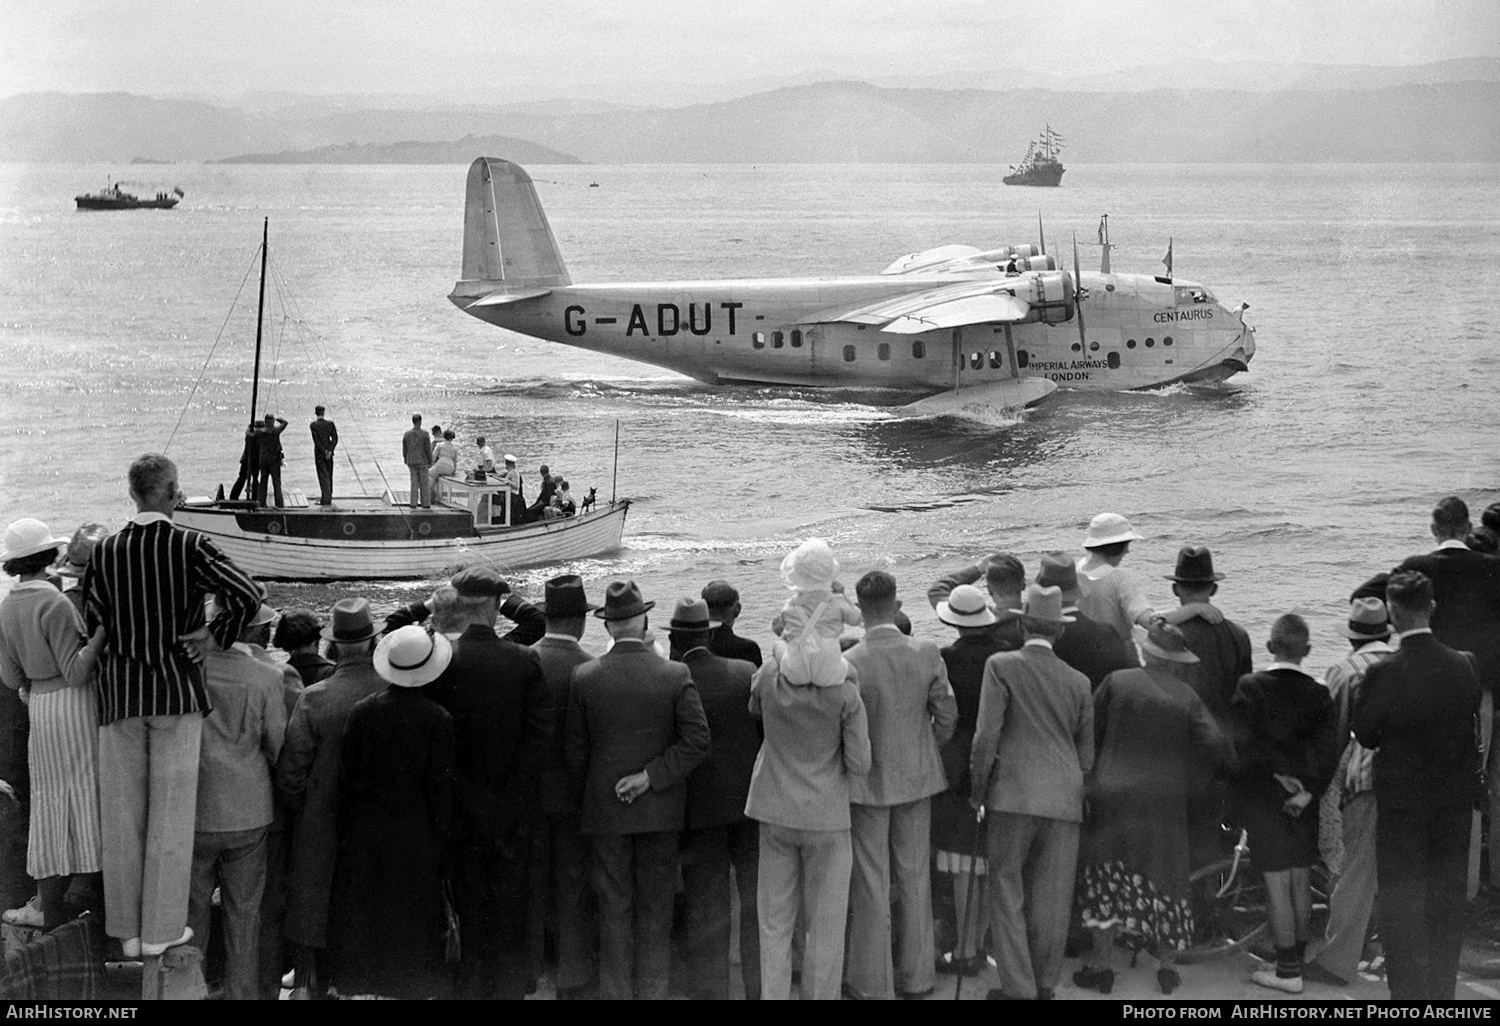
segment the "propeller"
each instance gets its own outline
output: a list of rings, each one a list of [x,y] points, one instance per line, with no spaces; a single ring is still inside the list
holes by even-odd
[[[1046,254],[1045,237],[1043,229],[1041,212],[1039,210],[1038,215],[1039,247],[1041,256]]]
[[[1073,244],[1075,291],[1078,327],[1081,352],[1086,352],[1085,329],[1085,320],[1083,308],[1084,291],[1081,276],[1078,246],[1076,238],[1076,232],[1073,232]]]

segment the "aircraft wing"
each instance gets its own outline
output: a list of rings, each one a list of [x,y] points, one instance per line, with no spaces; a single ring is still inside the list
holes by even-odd
[[[946,265],[955,264],[968,265],[970,258],[980,255],[982,250],[968,245],[948,245],[931,249],[918,253],[907,254],[893,262],[881,271],[882,275],[904,274],[919,271],[927,272],[942,271]]]
[[[967,282],[920,291],[856,307],[830,310],[806,319],[814,323],[847,322],[881,326],[882,331],[900,334],[913,334],[941,328],[984,323],[1021,321],[1029,314],[1029,302],[1012,295],[1008,289],[1016,287],[1013,279],[1002,284],[992,280]]]

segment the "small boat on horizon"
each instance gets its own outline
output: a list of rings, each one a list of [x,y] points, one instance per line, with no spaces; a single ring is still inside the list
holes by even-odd
[[[132,183],[107,180],[106,188],[96,193],[87,193],[74,197],[78,210],[167,209],[173,209],[186,194],[178,187],[173,187],[170,191],[159,188],[154,197],[144,198],[124,190],[121,186],[128,185],[137,188],[141,187]]]
[[[1020,165],[1011,165],[1012,174],[1005,176],[1002,180],[1005,185],[1057,187],[1065,170],[1059,158],[1063,138],[1052,130],[1048,123],[1041,137],[1029,143],[1027,152]]]
[[[590,509],[588,501],[576,514],[512,524],[511,502],[498,481],[476,472],[439,478],[430,509],[414,505],[414,497],[387,487],[382,494],[334,495],[332,505],[311,504],[303,494],[288,488],[282,506],[268,506],[252,500],[223,499],[222,484],[217,497],[187,498],[174,512],[176,524],[208,535],[236,563],[260,579],[283,581],[429,579],[447,576],[469,565],[488,564],[504,571],[613,553],[620,547],[630,500],[611,497]],[[262,282],[251,405],[251,424],[256,424],[268,222],[260,253]]]

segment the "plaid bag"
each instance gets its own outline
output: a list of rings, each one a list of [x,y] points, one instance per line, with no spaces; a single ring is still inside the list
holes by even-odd
[[[4,975],[0,980],[0,1000],[85,1000],[100,998],[103,988],[103,967],[100,955],[99,927],[94,917],[86,915],[60,927],[7,956]]]

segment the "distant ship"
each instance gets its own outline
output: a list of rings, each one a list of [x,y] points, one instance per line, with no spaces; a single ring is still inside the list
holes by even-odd
[[[1005,185],[1041,186],[1057,187],[1065,170],[1058,157],[1063,139],[1047,125],[1042,136],[1029,144],[1026,155],[1020,164],[1010,166],[1013,173],[1002,178]]]
[[[123,189],[124,182],[109,182],[104,190],[96,193],[88,193],[74,197],[79,210],[168,209],[174,208],[185,194],[180,188],[174,187],[170,192],[158,190],[153,198],[142,198]]]

